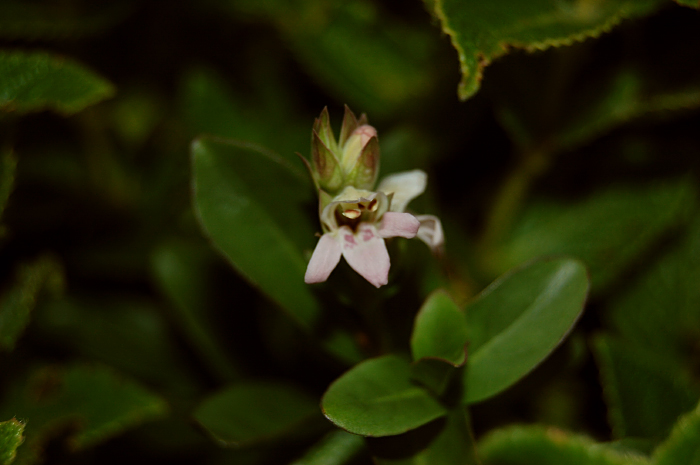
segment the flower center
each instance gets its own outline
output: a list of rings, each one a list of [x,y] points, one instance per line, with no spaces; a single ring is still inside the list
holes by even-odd
[[[336,210],[336,218],[339,225],[346,225],[355,230],[361,222],[373,222],[376,211],[377,213],[379,201],[375,198],[370,200],[362,200],[358,202],[344,203],[340,203]]]

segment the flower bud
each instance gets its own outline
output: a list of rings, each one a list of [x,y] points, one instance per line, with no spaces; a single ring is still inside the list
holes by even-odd
[[[337,142],[331,129],[327,107],[324,108],[320,116],[315,120],[312,133],[312,140],[311,161],[303,160],[307,167],[317,188],[334,196],[348,186],[353,186],[360,189],[371,189],[376,181],[379,165],[379,147],[375,128],[367,124],[367,120],[364,114],[357,118],[350,109],[346,106],[339,138]]]

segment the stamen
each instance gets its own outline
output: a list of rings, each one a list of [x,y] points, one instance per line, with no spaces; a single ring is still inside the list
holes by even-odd
[[[358,218],[361,214],[360,210],[349,209],[342,212],[342,215],[350,219],[354,219]]]
[[[378,208],[378,202],[376,198],[370,201],[367,208],[372,212],[376,211]]]

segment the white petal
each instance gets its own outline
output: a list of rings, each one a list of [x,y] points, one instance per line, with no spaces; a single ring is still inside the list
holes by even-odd
[[[410,201],[424,192],[427,184],[427,174],[421,170],[415,170],[398,173],[388,176],[381,181],[379,185],[378,190],[388,195],[394,193],[391,207],[391,211],[399,212],[403,212]]]
[[[416,236],[424,242],[435,252],[440,252],[444,244],[444,234],[440,220],[436,216],[430,215],[417,215],[415,218],[421,223]]]
[[[366,223],[361,223],[355,235],[347,226],[340,227],[339,232],[342,243],[342,253],[348,263],[354,270],[377,288],[383,285],[387,284],[390,265],[389,255],[383,240],[374,226]]]
[[[316,246],[308,265],[305,276],[305,281],[307,284],[318,283],[326,281],[330,274],[337,265],[340,259],[342,252],[342,248],[338,235],[326,233],[320,239]]]
[[[407,213],[387,212],[383,215],[379,230],[380,237],[386,238],[400,236],[408,239],[415,237],[421,225],[414,215]]]

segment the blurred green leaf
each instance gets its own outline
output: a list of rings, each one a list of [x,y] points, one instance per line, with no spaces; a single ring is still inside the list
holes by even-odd
[[[217,441],[224,445],[244,446],[286,435],[297,433],[303,424],[316,417],[320,418],[317,400],[296,388],[287,384],[275,383],[249,382],[232,385],[220,392],[204,400],[195,410],[193,416]]]
[[[484,68],[493,60],[506,54],[513,47],[530,51],[543,50],[550,47],[564,46],[591,37],[596,37],[612,28],[626,18],[632,18],[650,14],[666,1],[662,0],[613,0],[605,2],[583,1],[567,1],[553,2],[546,0],[523,2],[512,0],[501,0],[493,2],[482,2],[475,0],[436,0],[435,7],[444,32],[450,35],[453,45],[457,49],[462,73],[462,80],[459,86],[459,96],[463,101],[476,93],[483,77]]]
[[[34,309],[41,293],[46,289],[57,291],[62,287],[63,277],[61,266],[52,257],[44,256],[30,263],[21,265],[18,269],[15,282],[10,289],[6,290],[0,299],[0,349],[7,351],[13,350],[17,341],[30,321],[30,314]]]
[[[354,0],[339,2],[329,2],[322,0],[301,0],[293,2],[267,1],[213,0],[238,17],[242,14],[273,23],[299,62],[319,84],[351,106],[369,114],[373,118],[385,118],[398,110],[413,104],[433,88],[436,66],[431,66],[436,44],[435,36],[429,28],[420,28],[399,22],[373,2],[365,0]]]
[[[25,425],[14,418],[13,419],[1,422],[0,423],[0,465],[8,465],[13,462],[15,457],[17,448],[21,445],[24,440],[23,433]]]
[[[73,449],[81,449],[95,445],[147,421],[163,416],[169,410],[164,401],[133,382],[118,375],[110,369],[97,366],[91,367],[76,365],[69,367],[46,367],[35,372],[26,384],[18,383],[13,387],[2,406],[2,412],[12,411],[27,424],[25,447],[18,450],[18,460],[25,463],[36,461],[47,440],[55,436],[57,430],[73,428],[69,443]]]
[[[501,272],[528,260],[545,255],[571,255],[584,261],[589,268],[594,292],[599,292],[614,281],[627,267],[665,233],[688,219],[695,203],[696,187],[692,179],[686,178],[679,181],[657,183],[641,187],[621,186],[598,191],[586,199],[575,203],[548,200],[533,202],[524,212],[510,234],[490,258],[495,271]]]
[[[349,2],[339,2],[336,8],[317,6],[307,18],[295,24],[287,24],[287,38],[298,59],[320,83],[340,98],[345,99],[354,107],[378,118],[384,117],[425,95],[433,84],[430,62],[431,38],[425,31],[392,22],[391,18],[380,14],[372,2],[354,0]]]
[[[612,70],[606,67],[584,68],[585,58],[591,53],[592,46],[579,45],[574,49],[565,50],[553,55],[535,60],[530,55],[517,57],[510,68],[523,70],[518,74],[502,72],[494,76],[492,94],[499,107],[498,114],[500,122],[524,152],[544,143],[547,151],[552,154],[574,150],[610,132],[618,127],[646,116],[667,117],[679,111],[700,107],[700,87],[694,78],[683,84],[672,82],[660,82],[638,64],[625,63]]]
[[[257,70],[256,66],[251,65],[261,77],[251,76],[257,86],[243,95],[234,91],[224,79],[213,71],[203,68],[193,70],[186,74],[181,90],[182,110],[187,121],[192,129],[194,135],[207,134],[253,142],[274,150],[283,158],[293,163],[300,163],[294,153],[308,150],[310,139],[310,124],[304,124],[303,119],[298,118],[289,97],[284,93],[288,89],[284,81],[279,82],[270,76],[282,76],[276,69],[269,69],[256,62],[263,69]]]
[[[563,258],[535,262],[502,276],[482,292],[466,309],[467,318],[470,335],[468,363],[466,373],[466,402],[471,403],[483,400],[496,394],[507,388],[524,376],[540,363],[566,336],[580,316],[588,294],[589,283],[584,265],[576,260]]]
[[[439,290],[430,295],[424,303],[416,317],[411,340],[411,348],[414,361],[417,361],[425,357],[442,359],[455,366],[462,365],[466,360],[465,347],[468,337],[468,331],[464,314],[445,291]]]
[[[109,294],[89,297],[78,297],[68,296],[63,299],[46,302],[37,312],[37,325],[46,339],[78,353],[80,357],[105,363],[159,388],[168,393],[187,397],[199,389],[192,373],[184,362],[184,356],[172,335],[168,322],[163,319],[158,308],[148,301]]]
[[[365,447],[365,442],[363,437],[340,430],[336,430],[328,434],[318,443],[313,446],[304,456],[299,459],[294,461],[291,465],[343,465],[347,463],[361,452]]]
[[[680,5],[691,7],[698,9],[700,8],[700,1],[696,0],[674,0]]]
[[[20,39],[30,40],[43,39],[61,39],[93,35],[111,27],[124,18],[133,8],[133,1],[111,2],[97,9],[89,7],[84,12],[73,3],[31,2],[12,0],[4,0],[0,5],[0,37],[13,40]]]
[[[700,390],[689,381],[687,374],[682,371],[673,360],[668,360],[650,351],[635,347],[605,336],[595,338],[594,347],[597,361],[600,368],[601,379],[608,409],[610,422],[616,437],[621,438],[630,436],[660,440],[667,435],[680,415],[692,409],[700,399]]]
[[[336,380],[328,389],[322,399],[322,409],[327,418],[338,426],[352,433],[375,437],[399,434],[427,423],[447,413],[444,407],[425,390],[411,382],[411,368],[408,362],[396,356],[389,355],[361,362]]]
[[[276,156],[254,145],[201,137],[192,144],[195,203],[200,222],[207,234],[241,274],[290,314],[306,328],[312,327],[319,315],[319,307],[309,286],[304,283],[306,263],[302,251],[312,249],[314,240],[312,220],[308,220],[304,208],[308,203],[314,211],[309,186],[304,183],[302,175],[281,162]]]
[[[371,448],[374,453],[374,462],[378,465],[421,465],[425,464],[436,465],[480,465],[467,417],[464,408],[457,408],[449,413],[437,432],[432,432],[429,442],[425,447],[417,447],[417,444],[423,445],[420,440],[416,438],[412,431],[402,437],[393,437],[372,439],[370,443]],[[380,442],[390,442],[394,444],[382,444],[383,448],[378,447]]]
[[[696,219],[688,230],[647,270],[615,297],[609,301],[609,311],[604,313],[605,320],[628,341],[657,353],[683,366],[689,371],[696,371],[700,366],[698,362],[700,353],[697,343],[700,338],[700,249],[700,222]]]
[[[494,431],[480,442],[478,452],[485,465],[560,465],[564,464],[589,465],[644,465],[649,463],[648,458],[628,452],[620,452],[611,447],[596,443],[586,437],[572,434],[553,428],[546,429],[541,427],[522,427],[518,426]]]
[[[46,53],[36,52],[0,51],[0,110],[22,113],[50,109],[66,115],[78,112],[89,106],[112,96],[115,91],[113,85],[83,66],[69,59]]]
[[[674,465],[679,464],[696,465],[700,465],[700,405],[695,410],[682,417],[674,427],[669,438],[656,449],[653,456],[653,461],[654,465]]]
[[[190,343],[199,353],[203,360],[220,379],[230,381],[237,378],[238,374],[218,343],[210,325],[205,316],[204,311],[210,303],[209,294],[210,289],[208,285],[211,278],[209,258],[205,250],[180,242],[167,242],[158,247],[152,255],[152,265],[156,281],[163,293],[172,303],[181,329]]]

